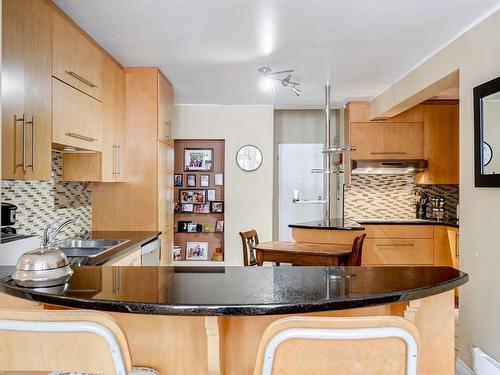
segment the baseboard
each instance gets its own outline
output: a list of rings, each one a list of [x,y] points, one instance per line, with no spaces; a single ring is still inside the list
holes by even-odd
[[[472,369],[467,366],[460,358],[457,358],[456,360],[456,364],[455,368],[456,372],[456,375],[475,375]]]

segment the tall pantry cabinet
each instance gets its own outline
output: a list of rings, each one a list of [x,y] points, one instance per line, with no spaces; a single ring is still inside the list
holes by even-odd
[[[169,127],[173,122],[173,104],[174,94],[170,83],[157,68],[126,68],[125,72],[126,92],[126,152],[125,156],[126,182],[117,184],[99,184],[94,188],[92,196],[93,214],[93,230],[144,231],[162,231],[161,240],[162,244],[161,259],[162,265],[170,262],[173,243],[173,210],[174,206],[173,187],[173,160],[174,154],[173,141],[164,129],[167,123]],[[109,220],[111,214],[116,220]]]

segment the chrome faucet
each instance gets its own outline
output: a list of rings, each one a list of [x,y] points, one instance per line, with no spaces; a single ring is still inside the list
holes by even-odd
[[[74,223],[75,224],[82,226],[80,219],[70,219],[60,224],[58,219],[52,222],[45,228],[43,238],[41,245],[42,248],[47,248],[55,239],[59,232],[67,226]]]

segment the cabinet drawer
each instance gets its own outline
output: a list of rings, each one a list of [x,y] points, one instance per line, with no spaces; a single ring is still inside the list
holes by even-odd
[[[141,266],[141,250],[142,249],[138,248],[121,257],[122,258],[115,259],[105,263],[106,266]]]
[[[101,101],[102,93],[102,84],[103,52],[59,13],[53,11],[52,24],[53,45],[52,56],[52,75],[95,98]]]
[[[376,225],[362,225],[365,227],[365,231],[367,235],[367,239],[375,238],[380,239],[395,239],[399,238],[418,239],[433,239],[434,236],[433,231],[433,225]]]
[[[423,123],[375,123],[352,123],[350,126],[350,143],[357,148],[351,154],[351,160],[387,160],[424,159],[424,141]]]
[[[433,239],[366,239],[363,246],[362,261],[362,265],[433,265]]]
[[[56,79],[53,79],[52,126],[52,141],[59,144],[72,146],[88,150],[101,151],[102,127],[102,103],[82,93],[70,86]]]

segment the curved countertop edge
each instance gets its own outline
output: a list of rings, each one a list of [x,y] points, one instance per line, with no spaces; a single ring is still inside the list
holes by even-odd
[[[459,229],[459,224],[452,222],[428,220],[424,220],[420,221],[415,219],[416,220],[383,219],[379,220],[375,219],[360,219],[350,221],[351,225],[339,224],[341,223],[330,224],[323,221],[318,221],[302,223],[288,224],[289,228],[321,230],[351,230],[355,231],[359,230],[361,231],[365,230],[367,225],[414,225],[421,226],[419,225],[430,226],[445,226]]]
[[[468,274],[463,273],[460,277],[426,287],[395,292],[385,293],[368,297],[319,301],[308,303],[268,304],[253,305],[249,304],[221,305],[193,305],[189,304],[183,305],[117,301],[109,300],[92,300],[81,298],[60,296],[27,290],[26,288],[12,286],[0,283],[0,292],[16,297],[46,304],[82,309],[126,313],[157,315],[184,316],[250,316],[298,314],[350,309],[405,302],[432,296],[452,290],[468,282],[469,278]]]

